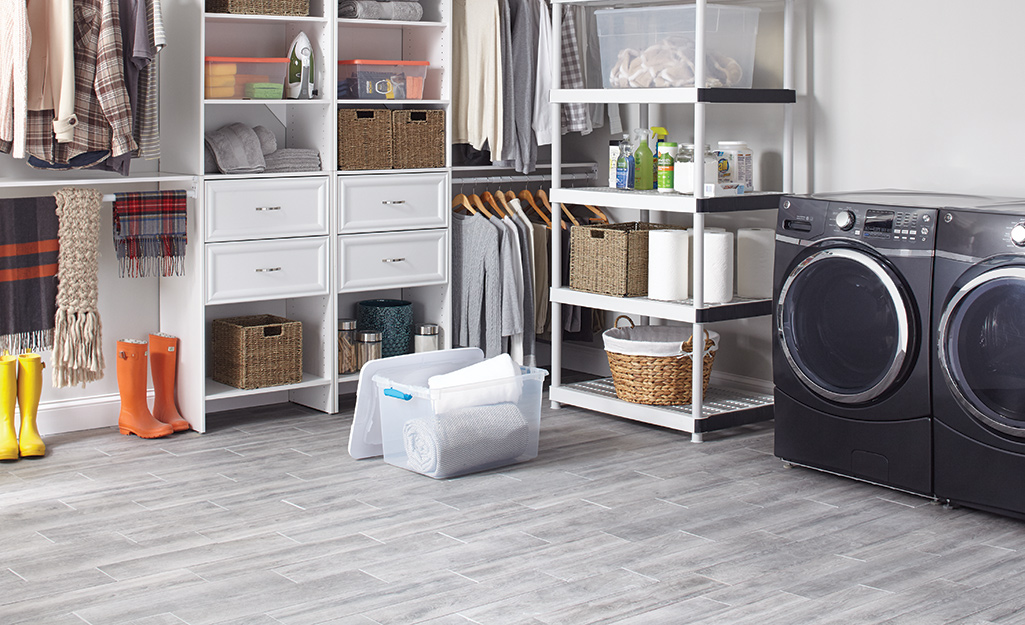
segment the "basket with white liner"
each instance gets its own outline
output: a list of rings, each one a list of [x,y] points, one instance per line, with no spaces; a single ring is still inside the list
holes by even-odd
[[[683,405],[692,403],[693,343],[690,328],[682,326],[636,326],[628,316],[620,315],[613,327],[602,334],[617,395],[622,400],[634,403],[652,405]],[[702,392],[707,391],[711,370],[718,347],[720,335],[713,331],[705,331],[705,340],[702,371]],[[625,319],[630,323],[629,327],[619,327],[619,322]]]

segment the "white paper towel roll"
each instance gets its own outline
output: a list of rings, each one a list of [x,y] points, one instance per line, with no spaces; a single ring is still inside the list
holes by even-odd
[[[690,234],[687,230],[665,229],[648,231],[648,298],[662,300],[682,300],[687,298],[690,271],[689,252]]]
[[[714,231],[704,233],[704,243],[703,298],[705,303],[724,303],[733,300],[734,272],[734,233]]]
[[[768,228],[740,228],[737,232],[736,250],[737,260],[737,296],[747,298],[768,299],[772,297],[773,264],[775,241],[775,230]]]

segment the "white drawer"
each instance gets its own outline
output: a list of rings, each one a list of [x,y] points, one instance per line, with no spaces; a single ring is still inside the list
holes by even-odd
[[[304,178],[211,181],[206,184],[206,241],[219,241],[328,234],[327,194],[328,179]]]
[[[447,195],[446,173],[421,174],[378,175],[374,176],[339,176],[339,232],[364,232],[388,230],[445,227],[447,223],[446,199]]]
[[[305,238],[210,244],[206,246],[207,273],[206,300],[208,304],[261,300],[327,294],[329,290],[328,280],[328,237]]]
[[[348,235],[339,237],[339,255],[340,271],[339,292],[346,292],[395,287],[409,287],[443,283],[447,280],[447,261],[448,239],[446,229],[383,234]]]

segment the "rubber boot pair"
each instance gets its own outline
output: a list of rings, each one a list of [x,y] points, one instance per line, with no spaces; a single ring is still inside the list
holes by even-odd
[[[6,354],[0,356],[0,460],[16,460],[20,457],[39,457],[45,455],[45,445],[39,433],[36,421],[42,386],[42,371],[45,366],[39,354],[27,353],[17,357]],[[17,402],[21,420],[17,435],[15,429],[15,406]]]
[[[125,435],[134,434],[142,438],[159,438],[178,431],[188,430],[191,426],[180,414],[176,399],[176,389],[178,354],[178,338],[164,334],[149,334],[149,342],[127,339],[117,341],[117,378],[121,401],[118,423],[120,433]],[[147,404],[147,354],[150,360],[155,396],[152,412]]]

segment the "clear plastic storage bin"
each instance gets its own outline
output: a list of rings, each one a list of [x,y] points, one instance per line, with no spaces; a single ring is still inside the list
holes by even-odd
[[[538,455],[542,383],[547,371],[522,366],[520,375],[487,382],[451,387],[433,391],[427,387],[427,378],[461,368],[448,365],[433,367],[419,363],[417,367],[404,370],[393,369],[386,375],[375,375],[373,379],[378,396],[383,454],[386,462],[434,478],[447,478],[530,460]]]
[[[690,6],[661,6],[597,10],[596,15],[604,88],[694,87],[695,29],[696,7]],[[706,87],[751,88],[758,21],[760,9],[755,7],[707,5],[705,16]]]
[[[288,65],[288,58],[211,57],[205,57],[205,78],[204,83],[205,99],[284,99],[284,81]]]
[[[364,60],[339,60],[338,99],[377,99],[418,100],[423,98],[424,82],[430,62],[422,61]]]

